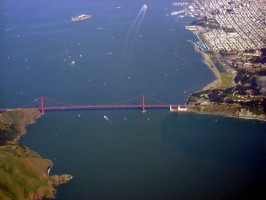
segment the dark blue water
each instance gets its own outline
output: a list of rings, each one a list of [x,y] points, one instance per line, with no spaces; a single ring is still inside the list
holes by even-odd
[[[200,55],[193,51],[193,46],[185,40],[195,36],[184,29],[184,26],[174,22],[173,18],[165,16],[173,10],[170,1],[81,1],[76,2],[68,1],[48,1],[21,3],[14,1],[3,1],[1,8],[1,89],[1,106],[12,106],[25,103],[41,95],[72,103],[88,103],[118,101],[144,93],[167,102],[184,102],[186,98],[183,94],[184,90],[191,92],[199,89],[214,78],[209,69],[200,62]],[[132,32],[129,43],[131,48],[125,52],[126,37],[141,7],[145,3],[149,6],[138,33]],[[93,19],[76,23],[71,23],[69,18],[84,13],[93,13]],[[74,66],[70,65],[75,60]]]
[[[49,0],[45,1],[11,1],[1,1],[0,8],[1,37],[0,56],[0,107],[18,107],[42,95],[54,99],[75,104],[106,104],[124,100],[143,93],[167,103],[184,103],[188,94],[201,88],[214,79],[214,75],[201,61],[201,56],[194,51],[194,47],[187,40],[195,40],[195,36],[184,28],[184,24],[177,23],[168,14],[175,10],[170,1],[139,0],[135,1],[110,0],[72,1]],[[75,177],[71,182],[58,188],[57,199],[228,199],[244,198],[261,188],[264,182],[266,153],[265,144],[266,124],[258,121],[189,114],[172,114],[165,110],[157,110],[149,111],[144,114],[139,111],[93,111],[53,112],[47,113],[33,126],[29,127],[28,134],[21,142],[40,153],[44,157],[51,159],[55,164],[51,174],[70,173]],[[71,17],[84,13],[92,13],[92,19],[75,23],[70,22]],[[142,22],[138,19],[134,22],[144,2],[148,7]],[[111,121],[103,119],[105,114]]]

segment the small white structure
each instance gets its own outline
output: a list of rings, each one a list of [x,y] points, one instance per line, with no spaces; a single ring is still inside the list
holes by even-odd
[[[182,111],[183,112],[188,110],[188,107],[185,105],[171,105],[169,106],[170,112],[175,112]]]

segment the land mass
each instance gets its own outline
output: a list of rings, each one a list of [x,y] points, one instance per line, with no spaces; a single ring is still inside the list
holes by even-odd
[[[212,70],[215,75],[216,79],[201,90],[193,93],[188,97],[187,102],[189,108],[188,111],[205,114],[212,114],[249,119],[257,119],[261,120],[266,121],[266,98],[260,93],[261,87],[259,82],[260,78],[257,74],[253,74],[247,73],[240,71],[233,75],[227,72],[219,72],[214,63],[217,62],[215,56],[211,57],[211,53],[205,53],[195,47],[197,51],[201,53],[204,59],[204,63]],[[218,61],[222,64],[224,62]]]
[[[185,9],[182,13],[197,19],[185,27],[194,33],[199,38],[197,42],[190,41],[194,46],[196,51],[200,53],[204,58],[203,62],[210,68],[215,75],[216,80],[206,86],[200,91],[194,92],[188,97],[187,102],[190,111],[199,113],[216,114],[244,118],[249,118],[262,120],[266,120],[266,36],[265,32],[266,24],[264,23],[265,15],[262,8],[266,6],[265,1],[253,0],[255,1],[233,0],[229,1],[223,0],[190,0],[171,4],[174,6],[181,6]],[[182,16],[174,15],[178,19]],[[251,22],[256,20],[256,23]]]
[[[16,109],[12,110],[8,110],[0,114],[0,191],[0,199],[12,200],[17,199],[21,199],[38,200],[44,198],[53,198],[56,192],[55,186],[58,186],[71,180],[72,176],[67,174],[50,176],[49,172],[53,164],[51,160],[42,158],[39,154],[31,150],[26,146],[18,144],[19,139],[26,134],[25,126],[35,123],[36,119],[41,116],[40,111],[33,109]]]

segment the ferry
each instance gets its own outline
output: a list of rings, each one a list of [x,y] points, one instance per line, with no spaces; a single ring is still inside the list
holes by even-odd
[[[174,112],[183,111],[183,112],[188,110],[188,107],[185,105],[180,105],[176,106],[175,104],[175,106],[171,105],[169,106],[170,112]]]
[[[83,15],[76,16],[72,18],[71,17],[71,22],[74,22],[84,20],[89,19],[93,16],[89,14],[81,14]]]
[[[171,16],[175,16],[181,14],[185,12],[185,10],[181,10],[179,11],[175,11],[171,13]]]

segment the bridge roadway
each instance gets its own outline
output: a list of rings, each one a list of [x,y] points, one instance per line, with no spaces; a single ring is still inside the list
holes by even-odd
[[[51,99],[47,98],[45,98],[51,101],[49,102],[54,102],[58,104],[59,103],[59,105],[53,106],[45,106],[44,98],[42,95],[40,98],[40,104],[39,106],[31,107],[26,107],[29,109],[33,109],[40,110],[44,115],[45,111],[57,111],[78,110],[115,110],[138,109],[143,111],[141,112],[145,112],[145,110],[150,109],[169,109],[171,112],[170,107],[170,105],[165,103],[160,102],[156,104],[145,104],[145,95],[142,95],[142,100],[141,104],[123,104],[125,105],[117,104],[113,104],[93,105],[76,105],[66,104],[62,102],[59,102],[55,101]],[[186,106],[184,105],[172,105],[171,104],[172,108],[176,108],[180,106]],[[0,109],[0,112],[3,112],[10,109],[8,108],[2,108],[4,109]],[[35,104],[36,102],[36,98],[33,102]],[[154,98],[148,97],[152,99]]]
[[[169,106],[171,105],[158,105],[160,104],[152,105],[146,105],[145,104],[144,109],[142,105],[133,104],[135,105],[92,105],[74,106],[62,106],[46,107],[45,106],[44,111],[51,111],[70,110],[114,110],[133,109],[139,109],[143,110],[150,109],[169,109]],[[41,108],[37,108],[40,109],[41,111]]]
[[[149,109],[169,109],[170,107],[170,105],[166,104],[161,104],[145,105],[143,109],[143,105],[139,104],[135,104],[129,105],[131,104],[127,105],[86,105],[60,106],[48,106],[43,108],[43,111],[61,111],[80,110],[121,110],[134,109],[138,109],[143,111]],[[40,107],[34,107],[34,109],[42,111],[42,108]],[[10,109],[8,108],[4,109],[0,109],[0,112],[3,112]],[[180,106],[178,105],[171,105],[174,106]],[[26,109],[28,108],[24,108],[22,109]],[[31,109],[33,108],[29,108],[27,109]]]

